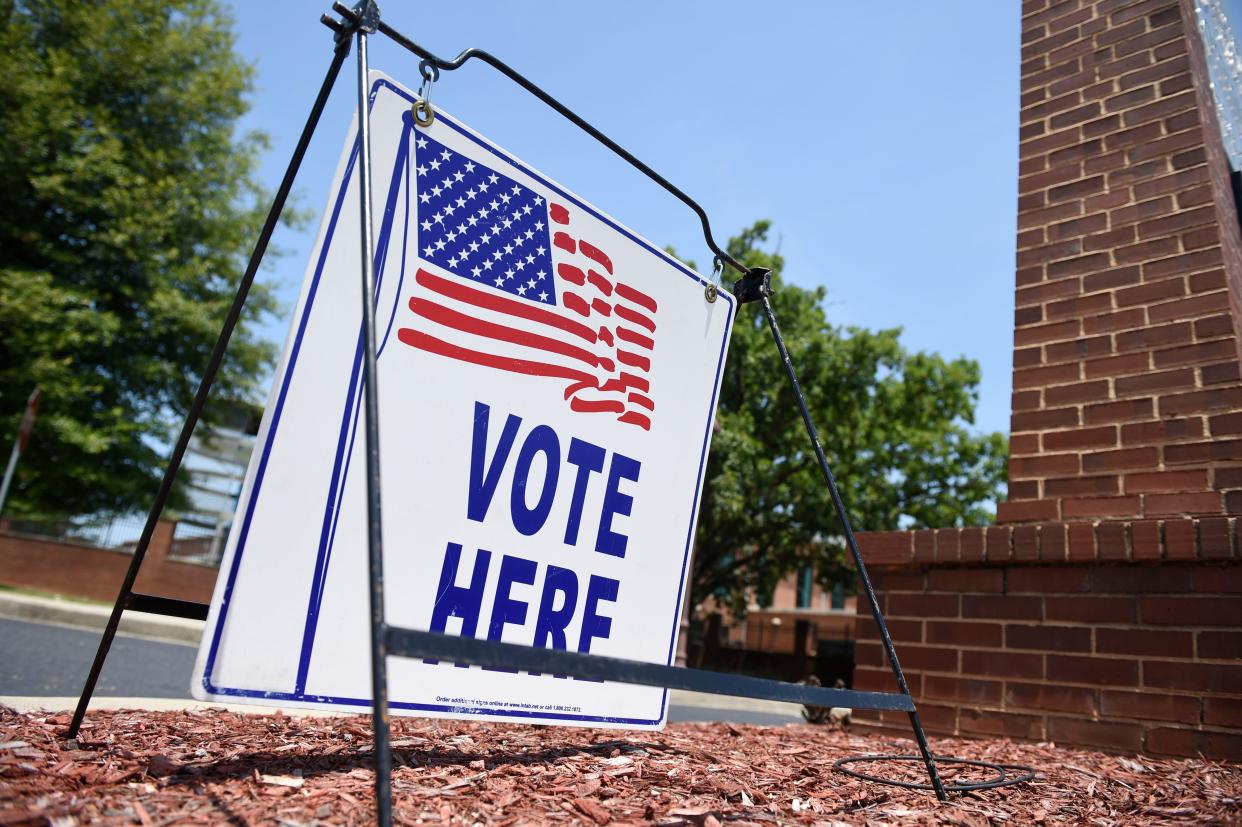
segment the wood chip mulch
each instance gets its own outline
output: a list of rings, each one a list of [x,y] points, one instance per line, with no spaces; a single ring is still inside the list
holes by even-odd
[[[1039,775],[1030,783],[955,797],[943,805],[928,794],[856,780],[831,769],[835,759],[851,755],[912,751],[911,742],[821,726],[766,727],[724,724],[676,724],[659,733],[572,729],[399,718],[393,722],[395,822],[405,824],[560,824],[818,825],[1101,825],[1242,824],[1242,766],[1201,761],[1119,757],[1040,744],[944,739],[933,741],[935,752],[1036,767]],[[370,720],[363,716],[324,718],[206,712],[91,712],[75,749],[63,740],[67,714],[21,713],[0,706],[0,825],[154,824],[366,824],[374,820]],[[874,774],[920,780],[916,765],[872,766]],[[980,779],[985,773],[974,770],[947,777]]]

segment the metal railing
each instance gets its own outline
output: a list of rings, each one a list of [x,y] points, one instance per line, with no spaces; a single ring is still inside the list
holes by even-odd
[[[0,532],[77,544],[106,549],[133,551],[141,534],[146,518],[146,513],[136,513],[79,515],[51,514],[6,517],[0,524]]]
[[[0,521],[0,533],[79,545],[83,547],[134,553],[139,543],[148,517],[144,512],[81,514],[49,514],[8,517]],[[184,515],[176,521],[168,554],[169,559],[214,567],[220,564],[229,526],[210,516]]]

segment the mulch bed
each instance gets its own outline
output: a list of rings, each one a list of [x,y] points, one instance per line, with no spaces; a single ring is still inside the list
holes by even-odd
[[[965,825],[1088,824],[1093,825],[1242,824],[1242,766],[1204,761],[1118,757],[1042,744],[935,739],[935,752],[1036,767],[1036,780],[1018,786],[963,795],[939,805],[931,794],[859,781],[832,770],[836,758],[867,753],[910,752],[912,743],[823,726],[764,727],[726,724],[675,724],[660,733],[570,729],[401,718],[393,722],[395,818],[396,823],[485,824],[682,824]],[[0,706],[0,825],[152,824],[366,824],[374,820],[370,722],[368,717],[317,718],[206,712],[91,712],[75,749],[62,740],[67,714],[21,714]],[[876,774],[920,780],[916,766],[872,766]],[[956,778],[982,778],[976,770]]]

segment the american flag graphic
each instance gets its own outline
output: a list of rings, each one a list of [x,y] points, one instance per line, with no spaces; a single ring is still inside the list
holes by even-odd
[[[655,406],[648,380],[655,343],[657,303],[652,297],[626,283],[605,251],[573,230],[574,211],[419,132],[414,132],[418,252],[426,266],[418,267],[409,308],[418,318],[417,326],[398,328],[398,341],[426,352],[503,371],[559,380],[572,411],[612,415],[619,421],[649,430]]]

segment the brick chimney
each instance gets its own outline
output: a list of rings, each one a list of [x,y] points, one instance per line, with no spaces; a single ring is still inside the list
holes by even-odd
[[[1242,434],[1242,392],[1238,340],[1242,286],[1242,240],[1191,0],[1024,0],[1022,26],[1022,79],[1013,407],[1009,499],[998,508],[998,525],[862,533],[858,537],[906,676],[929,732],[957,735],[1000,735],[1118,751],[1242,760],[1242,515]],[[897,687],[864,600],[859,605],[853,688],[892,691]],[[859,724],[903,731],[904,715],[858,711]]]
[[[1024,3],[1013,398],[1009,500],[997,509],[1000,523],[1241,513],[1242,509],[1242,376],[1239,369],[1238,319],[1242,303],[1242,239],[1191,0],[1035,0]]]

